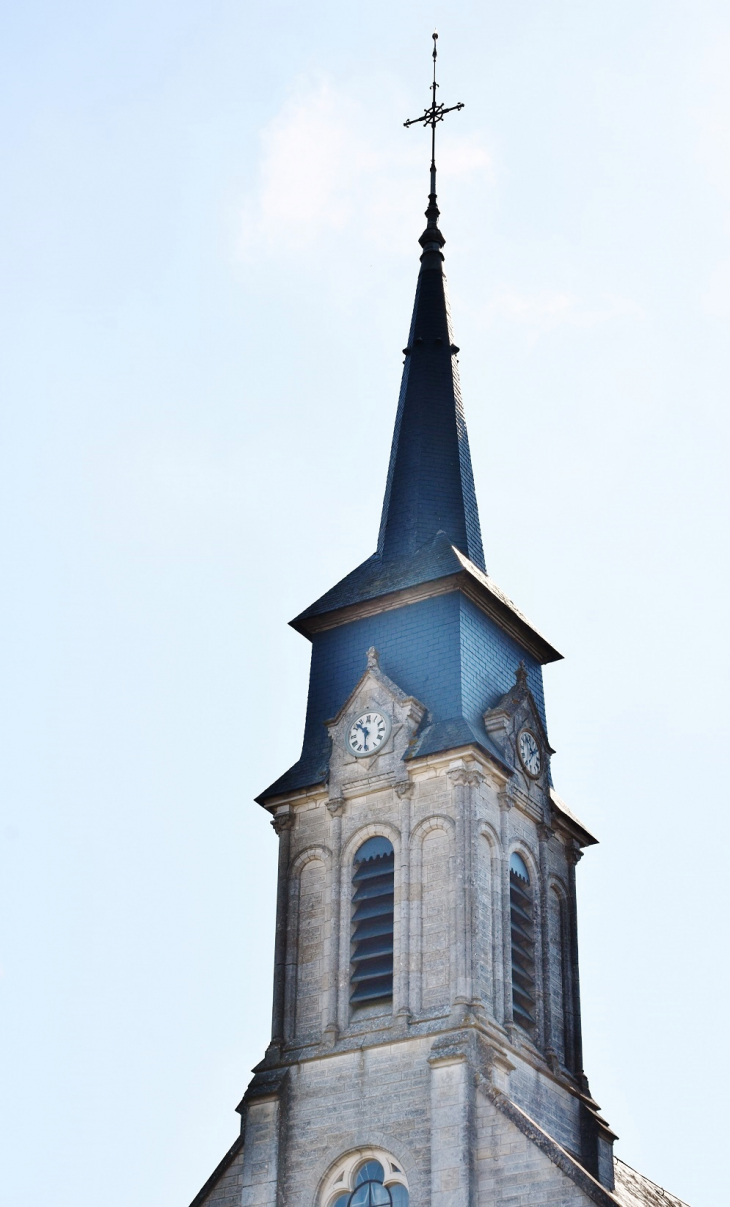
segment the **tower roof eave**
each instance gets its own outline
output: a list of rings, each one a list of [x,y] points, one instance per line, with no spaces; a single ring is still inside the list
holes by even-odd
[[[311,640],[315,633],[379,612],[405,606],[436,594],[459,589],[542,664],[561,660],[563,656],[524,615],[491,578],[450,542],[444,533],[439,534],[408,558],[386,561],[374,554],[290,622],[291,626]]]
[[[550,799],[553,810],[563,827],[578,843],[581,847],[598,844],[599,841],[584,824],[569,808],[566,803],[551,786],[550,791]]]

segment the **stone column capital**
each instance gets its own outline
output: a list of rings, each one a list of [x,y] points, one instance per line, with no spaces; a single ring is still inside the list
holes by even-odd
[[[471,768],[456,768],[447,772],[447,776],[451,783],[457,786],[465,786],[476,787],[483,781],[484,777],[479,770]]]
[[[294,823],[294,814],[287,808],[286,812],[277,813],[271,820],[271,824],[278,836],[284,832],[291,829]]]

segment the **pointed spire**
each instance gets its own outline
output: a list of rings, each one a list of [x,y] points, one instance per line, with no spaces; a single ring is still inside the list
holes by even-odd
[[[436,104],[436,33],[434,33],[432,103],[420,118],[408,120],[406,127],[418,123],[431,126],[432,146],[429,204],[426,212],[427,226],[419,240],[423,250],[397,413],[377,550],[383,561],[410,555],[441,532],[481,569],[485,569],[470,453],[458,378],[457,349],[453,341],[442,253],[445,240],[438,226],[439,213],[436,194],[435,129],[446,113],[463,108],[463,103],[447,108]]]

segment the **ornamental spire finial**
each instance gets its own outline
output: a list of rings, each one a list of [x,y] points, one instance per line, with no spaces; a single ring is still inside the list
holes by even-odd
[[[447,113],[460,110],[465,106],[462,101],[453,106],[447,108],[442,104],[437,104],[436,93],[439,86],[436,79],[437,44],[438,34],[435,30],[433,34],[433,78],[431,87],[432,95],[431,105],[418,118],[405,120],[404,126],[409,127],[415,124],[422,124],[431,127],[431,151],[429,204],[426,212],[427,227],[419,241],[425,251],[439,251],[446,241],[438,228],[439,211],[437,206],[436,189],[435,134],[437,124],[442,121]]]

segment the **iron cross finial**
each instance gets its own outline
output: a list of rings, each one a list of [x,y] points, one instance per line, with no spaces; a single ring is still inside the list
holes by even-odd
[[[438,34],[435,30],[433,34],[433,49],[432,56],[433,60],[432,101],[430,106],[426,108],[421,116],[404,122],[404,127],[409,127],[415,124],[422,124],[431,127],[431,198],[435,203],[436,191],[435,136],[436,125],[443,120],[447,113],[460,110],[464,107],[464,103],[460,102],[453,106],[447,108],[442,104],[437,104],[436,93],[439,86],[436,79],[437,44]]]

